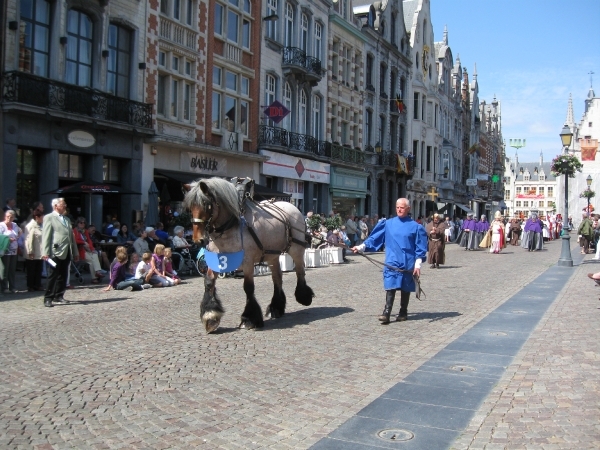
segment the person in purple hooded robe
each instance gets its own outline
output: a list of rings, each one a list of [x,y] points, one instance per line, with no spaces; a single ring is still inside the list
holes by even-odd
[[[471,250],[475,249],[475,227],[476,223],[473,219],[473,213],[468,213],[466,218],[463,222],[461,232],[457,240],[460,246],[465,248],[465,250]]]
[[[532,251],[543,250],[542,224],[536,213],[532,213],[530,217],[526,222],[523,232],[521,242],[521,247]]]
[[[487,233],[489,229],[490,225],[487,219],[486,215],[481,215],[481,218],[479,222],[477,222],[476,227],[476,247],[479,248],[479,246],[484,237]]]

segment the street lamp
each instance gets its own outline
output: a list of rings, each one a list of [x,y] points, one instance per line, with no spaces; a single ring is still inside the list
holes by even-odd
[[[558,266],[568,267],[572,267],[573,263],[570,246],[570,240],[568,224],[568,174],[565,174],[565,200],[563,224],[563,230],[567,230],[562,236],[562,243],[561,254],[558,262]],[[564,153],[567,154],[572,141],[573,134],[566,123],[560,133],[561,140],[564,148]]]
[[[590,214],[590,200],[589,193],[592,182],[592,178],[591,175],[588,175],[588,177],[586,179],[588,195],[587,198],[587,210],[588,217]]]

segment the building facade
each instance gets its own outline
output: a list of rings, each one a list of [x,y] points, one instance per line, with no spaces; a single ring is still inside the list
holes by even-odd
[[[106,216],[116,216],[126,221],[132,220],[132,212],[141,208],[143,140],[154,133],[152,105],[144,102],[145,77],[144,73],[147,6],[145,2],[83,0],[76,2],[38,0],[34,1],[8,0],[6,4],[7,23],[2,40],[3,58],[2,138],[3,142],[2,189],[5,197],[16,197],[22,218],[26,217],[33,201],[43,200],[47,210],[58,189],[79,182],[86,184],[110,183],[126,193],[97,195],[78,193],[65,194],[72,216],[83,215],[99,225]]]
[[[411,120],[408,139],[414,161],[414,173],[412,178],[407,184],[407,197],[411,203],[412,212],[414,217],[425,216],[437,209],[437,180],[440,169],[439,164],[439,155],[442,145],[442,137],[438,130],[440,106],[438,96],[438,77],[429,0],[407,0],[403,2],[405,27],[409,31],[413,63],[410,73],[410,93],[411,105],[409,113]]]
[[[577,172],[575,178],[570,178],[568,188],[569,213],[573,218],[575,225],[580,222],[583,214],[587,208],[587,199],[580,196],[588,187],[586,179],[591,178],[590,190],[595,192],[596,196],[590,199],[591,209],[596,214],[600,208],[598,201],[600,194],[600,157],[598,153],[598,143],[600,139],[600,97],[596,96],[594,89],[590,85],[584,104],[583,114],[579,122],[575,124],[572,97],[569,98],[566,124],[573,134],[572,143],[568,150],[570,154],[577,156],[583,164],[582,173]],[[560,176],[557,181],[559,194],[557,198],[558,212],[564,213],[564,176]]]
[[[147,205],[149,188],[154,181],[165,206],[169,199],[173,209],[178,210],[183,196],[180,185],[204,177],[219,176],[223,177],[246,176],[259,180],[260,163],[267,159],[257,154],[259,103],[259,81],[261,29],[261,2],[256,0],[209,1],[205,0],[163,0],[148,3],[148,16],[145,102],[153,104],[155,109],[154,136],[145,140],[143,164],[143,205]]]
[[[368,173],[369,194],[365,203],[365,212],[370,215],[381,214],[388,216],[395,213],[395,200],[406,195],[406,185],[407,177],[412,175],[408,158],[408,124],[406,100],[409,91],[411,60],[410,42],[404,22],[404,6],[402,0],[384,2],[354,2],[355,15],[361,20],[363,33],[366,38],[365,52],[363,132],[365,159],[365,168]]]
[[[557,180],[550,170],[551,162],[545,162],[541,152],[539,162],[525,163],[519,161],[518,154],[513,158],[505,158],[504,173],[504,201],[506,205],[504,212],[505,217],[518,217],[522,219],[528,218],[530,214],[534,212],[542,216],[546,216],[557,212],[556,203],[558,193]]]

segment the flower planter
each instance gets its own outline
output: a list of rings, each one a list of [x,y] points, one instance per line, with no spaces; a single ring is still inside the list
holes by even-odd
[[[279,256],[279,261],[281,268],[282,271],[285,272],[293,271],[295,267],[293,260],[289,254],[285,253]]]
[[[305,261],[305,267],[310,268],[320,267],[321,263],[321,250],[317,249],[306,249],[305,252],[304,263]]]

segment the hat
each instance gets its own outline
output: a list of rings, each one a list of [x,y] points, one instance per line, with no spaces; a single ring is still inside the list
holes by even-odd
[[[154,228],[152,227],[146,227],[145,230],[146,233],[149,233],[154,231]]]
[[[501,211],[496,211],[494,217],[497,219],[501,218],[502,216],[500,212]]]

